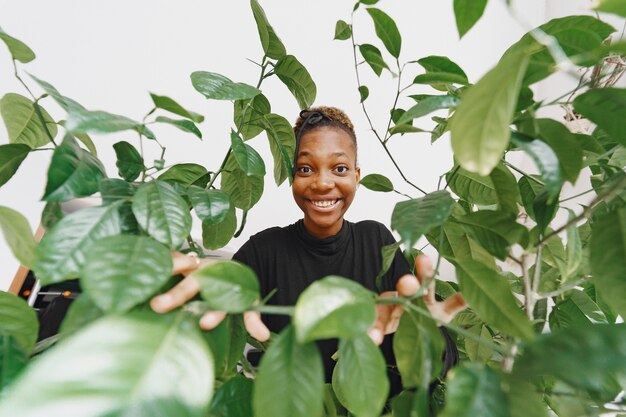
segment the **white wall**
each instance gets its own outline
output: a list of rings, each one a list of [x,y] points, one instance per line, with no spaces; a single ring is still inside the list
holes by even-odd
[[[259,60],[262,55],[255,24],[247,0],[232,0],[227,2],[143,0],[128,1],[58,0],[53,2],[0,0],[0,24],[6,32],[26,42],[37,54],[37,59],[22,68],[53,84],[64,94],[92,109],[106,110],[139,119],[152,107],[148,91],[173,97],[183,105],[207,116],[201,127],[204,137],[203,142],[169,127],[154,129],[167,149],[166,163],[195,162],[216,170],[229,144],[228,132],[232,125],[232,105],[227,102],[207,101],[192,88],[188,75],[197,69],[221,73],[234,80],[255,84],[258,75],[257,67],[245,59]],[[308,68],[318,87],[317,104],[335,105],[346,110],[357,126],[362,174],[383,173],[389,176],[400,191],[420,196],[402,182],[369,129],[359,105],[349,41],[332,41],[336,19],[349,20],[353,2],[349,1],[261,0],[270,21],[290,53],[295,55]],[[459,42],[455,26],[451,0],[415,0],[402,2],[383,0],[378,5],[395,19],[403,35],[402,60],[407,61],[433,54],[448,56],[464,68],[471,81],[475,81],[497,62],[503,51],[528,29],[510,16],[502,1],[492,0],[482,20]],[[439,176],[452,166],[450,143],[446,137],[431,145],[427,134],[393,137],[390,147],[409,178],[428,191],[435,190]],[[39,200],[43,192],[50,152],[33,152],[14,178],[0,189],[0,204],[20,211],[27,217],[32,227],[36,228],[43,205]],[[278,190],[268,174],[262,201],[251,211],[244,234],[229,244],[234,251],[252,234],[272,225],[287,225],[301,216],[285,184]],[[396,81],[386,72],[379,80],[363,65],[363,82],[370,87],[371,96],[366,103],[377,129],[383,130],[392,100]],[[376,193],[362,188],[346,218],[356,221],[370,217],[389,225],[393,206],[399,199],[397,195]],[[273,77],[261,87],[272,103],[273,111],[294,120],[298,112],[297,104],[283,85]],[[134,134],[120,133],[93,137],[110,176],[117,176],[111,144],[125,139],[138,146]],[[0,46],[0,94],[25,91],[12,76],[10,57],[6,48]],[[532,26],[545,22],[545,0],[523,0],[519,17]],[[4,242],[0,238],[0,289],[7,288],[18,265]],[[355,16],[357,41],[380,44],[375,37],[369,16],[362,11]],[[271,161],[266,136],[262,135],[249,142]],[[44,101],[43,105],[58,119],[65,116],[54,103]],[[157,147],[148,145],[147,160],[158,155]],[[0,143],[8,143],[5,130],[0,127]],[[405,86],[416,73],[412,72],[403,79]],[[409,98],[399,103],[406,107],[412,105]],[[195,234],[200,239],[200,226],[194,225]],[[424,91],[414,87],[413,93]]]

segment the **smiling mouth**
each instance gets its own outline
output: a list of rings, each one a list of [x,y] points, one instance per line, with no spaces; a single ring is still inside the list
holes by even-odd
[[[313,206],[317,207],[322,208],[330,208],[335,206],[341,200],[339,199],[332,199],[328,200],[309,200]]]

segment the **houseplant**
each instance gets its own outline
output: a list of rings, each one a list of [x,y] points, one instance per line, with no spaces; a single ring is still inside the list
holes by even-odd
[[[273,149],[275,182],[288,181],[294,137],[289,122],[270,112],[269,100],[258,91],[267,76],[277,75],[305,109],[315,100],[315,85],[303,66],[285,48],[256,0],[251,3],[263,50],[256,86],[234,82],[217,73],[192,73],[192,85],[209,99],[234,100],[234,126],[230,148],[221,166],[211,171],[198,165],[182,164],[163,170],[162,160],[150,165],[130,143],[115,143],[120,179],[106,179],[86,134],[132,129],[147,143],[159,146],[150,123],[170,123],[194,135],[203,117],[162,96],[152,96],[154,107],[141,122],[108,113],[89,111],[38,77],[23,77],[26,90],[40,88],[48,97],[5,95],[0,105],[11,144],[0,146],[0,182],[7,182],[33,147],[54,146],[44,199],[49,202],[43,219],[49,232],[39,246],[31,241],[19,214],[3,207],[0,224],[17,257],[47,284],[78,276],[85,291],[70,310],[57,345],[22,370],[36,335],[34,316],[17,298],[3,294],[3,379],[7,386],[0,410],[26,416],[42,412],[87,415],[205,415],[249,415],[252,402],[257,415],[290,415],[343,414],[380,415],[386,395],[378,353],[360,331],[372,321],[373,295],[340,280],[322,280],[304,294],[296,307],[295,327],[270,346],[256,382],[235,374],[236,362],[255,373],[240,356],[246,339],[237,313],[250,309],[291,314],[292,310],[250,305],[257,297],[254,276],[242,266],[227,263],[203,278],[203,300],[168,316],[156,316],[145,308],[147,298],[171,285],[169,252],[188,240],[191,209],[203,222],[203,245],[208,248],[222,247],[245,221],[245,213],[261,198],[265,163],[245,140],[265,131]],[[357,3],[354,12],[370,15],[379,39],[357,45],[352,22],[337,22],[335,38],[352,41],[356,70],[363,59],[377,74],[390,68],[398,74],[398,98],[402,98],[402,74],[420,66],[424,69],[410,84],[432,85],[437,94],[414,96],[415,104],[404,111],[394,102],[388,128],[375,134],[388,155],[388,142],[393,135],[424,132],[412,122],[438,109],[449,109],[448,117],[436,119],[433,141],[449,128],[455,157],[440,189],[397,204],[391,223],[408,255],[422,234],[456,269],[459,284],[437,281],[439,294],[448,296],[460,288],[472,309],[447,326],[454,332],[465,360],[433,394],[427,388],[437,376],[442,344],[435,324],[418,300],[394,299],[407,310],[398,332],[396,350],[406,391],[391,402],[394,415],[547,415],[547,407],[559,415],[585,415],[599,412],[621,391],[626,336],[615,316],[624,314],[624,236],[623,182],[623,89],[601,88],[617,66],[609,63],[624,50],[623,44],[602,44],[614,29],[595,18],[572,16],[548,22],[513,45],[493,70],[472,85],[460,67],[445,57],[431,56],[400,65],[401,35],[392,19],[371,0]],[[581,84],[570,114],[586,117],[599,126],[592,135],[570,133],[559,121],[537,118],[538,108],[566,102],[570,92],[552,102],[534,102],[529,86],[558,70],[555,61],[591,68],[602,62]],[[551,221],[560,204],[562,183],[575,181],[584,165],[591,167],[594,200],[563,225]],[[344,370],[330,389],[315,378],[314,327],[343,338],[338,365]],[[227,306],[232,314],[221,327],[204,335],[196,331],[194,313]],[[86,209],[59,219],[58,202],[98,192],[104,197],[102,206]],[[319,294],[332,285],[350,290],[328,318],[302,306],[324,304]],[[454,1],[461,34],[480,18],[483,2]],[[506,155],[524,151],[536,161],[539,174],[515,177]],[[1,37],[17,61],[26,62],[35,57],[27,46],[3,32]],[[61,106],[68,114],[62,130],[41,107],[40,100]],[[384,175],[365,176],[361,184],[375,191],[392,191],[394,187]],[[243,297],[221,299],[211,290],[219,284],[238,288]],[[605,2],[602,7],[624,15],[623,2]],[[520,268],[503,273],[501,262],[509,259]],[[365,112],[370,89],[358,84]],[[409,170],[398,168],[409,183]],[[164,110],[183,119],[160,115]],[[31,389],[42,394],[30,399]],[[565,247],[558,232],[566,233]],[[340,307],[352,306],[349,315]]]

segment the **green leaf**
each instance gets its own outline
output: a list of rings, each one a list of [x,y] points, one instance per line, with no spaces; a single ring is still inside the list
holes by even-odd
[[[541,335],[524,347],[523,354],[516,360],[513,373],[523,378],[529,378],[538,375],[555,377],[574,387],[594,391],[602,391],[608,375],[618,374],[623,375],[626,370],[626,325],[597,324],[592,326],[576,327],[555,330],[551,333]],[[584,364],[584,366],[572,366],[572,364]]]
[[[360,102],[363,103],[369,96],[369,91],[368,87],[364,86],[359,86],[358,90],[359,92],[360,98]]]
[[[453,169],[446,174],[446,181],[452,191],[461,198],[471,204],[486,205],[492,205],[498,203],[498,198],[494,184],[490,176],[482,176],[478,174],[470,172],[462,168],[455,170]]]
[[[590,260],[594,283],[598,292],[607,303],[616,310],[619,315],[626,316],[626,298],[622,296],[626,290],[626,281],[624,277],[626,273],[626,209],[622,208],[611,212],[595,221],[593,225],[590,246]]]
[[[224,170],[221,175],[221,189],[231,197],[231,202],[234,206],[244,210],[248,210],[254,206],[259,200],[263,193],[264,183],[263,177],[255,176],[248,176],[246,172],[238,168],[237,162],[233,156],[227,162]]]
[[[376,33],[379,38],[383,43],[383,44],[390,54],[396,58],[399,58],[401,47],[401,35],[393,19],[381,10],[374,8],[368,8],[367,11],[373,20]]]
[[[335,337],[350,338],[362,335],[373,325],[376,315],[375,309],[374,294],[356,282],[336,276],[329,276],[312,283],[299,297],[295,307],[293,321],[298,341],[304,343],[319,339]]]
[[[71,200],[77,198],[89,196],[98,191],[100,180],[106,176],[104,167],[98,159],[88,152],[79,147],[74,138],[68,134],[65,137],[61,145],[55,148],[47,175],[48,178],[44,195],[42,199],[46,201],[57,201],[61,202]]]
[[[237,375],[230,379],[216,390],[211,403],[209,416],[213,417],[253,417],[252,402],[253,384],[254,380],[246,378],[242,375]]]
[[[15,93],[7,93],[0,100],[0,113],[4,121],[10,143],[27,145],[33,149],[46,145],[50,142],[50,138],[47,134],[35,109],[35,104],[27,98]],[[39,105],[43,119],[45,120],[47,129],[53,138],[56,136],[57,132],[56,124],[50,115]]]
[[[512,172],[502,164],[498,164],[491,172],[490,177],[495,188],[496,192],[499,210],[516,216],[519,212],[517,204],[521,199],[519,191],[517,186],[516,179]]]
[[[4,145],[0,145],[0,186],[1,186],[8,182],[18,169],[23,161],[29,153],[31,149],[29,146],[22,144],[6,144]]]
[[[436,56],[428,56],[417,60],[417,63],[423,67],[428,73],[438,73],[455,75],[464,80],[461,84],[467,84],[469,83],[465,72],[455,63],[445,56]]]
[[[14,256],[19,260],[22,265],[30,267],[33,261],[36,244],[28,221],[23,215],[16,211],[7,207],[0,206],[0,228],[5,240]]]
[[[522,202],[527,214],[534,220],[536,221],[536,216],[534,210],[534,204],[537,198],[540,194],[546,190],[545,187],[534,180],[532,180],[527,176],[522,176],[519,181],[518,185]]]
[[[346,22],[342,20],[338,20],[336,23],[335,30],[334,40],[345,40],[349,39],[352,35],[352,31],[351,26]]]
[[[243,354],[247,341],[248,334],[243,323],[242,315],[231,315],[226,317],[218,326],[210,331],[203,332],[203,335],[210,347],[214,357],[216,366],[216,378],[219,378],[237,373],[237,366]]]
[[[129,182],[135,181],[145,168],[143,159],[138,151],[129,143],[125,141],[120,141],[113,145],[117,158],[116,167],[117,165],[120,177]]]
[[[129,316],[110,316],[98,321],[48,352],[24,372],[12,389],[11,394],[0,402],[0,414],[33,417],[49,414],[62,415],[75,415],[78,409],[82,416],[149,415],[204,416],[212,395],[214,375],[211,354],[195,327],[182,320],[184,312],[180,312],[175,320],[166,320],[155,314],[137,314]],[[38,393],[36,397],[32,396],[33,390]]]
[[[291,124],[282,116],[275,114],[266,114],[260,122],[266,131],[274,161],[274,178],[277,185],[282,184],[288,177],[291,183],[292,178],[293,162],[293,157],[295,150],[295,135]]]
[[[605,315],[595,302],[585,293],[575,289],[568,293],[567,298],[557,303],[552,310],[549,320],[551,330],[558,328],[577,327],[588,326],[592,324],[603,323],[607,323],[607,319]]]
[[[384,276],[387,272],[391,266],[394,260],[399,247],[400,247],[400,243],[397,242],[392,244],[386,245],[381,248],[381,253],[382,265],[380,270],[376,277],[376,288],[380,291],[382,288],[382,280]]]
[[[192,224],[192,219],[186,203],[170,184],[159,180],[142,184],[137,191],[133,199],[132,210],[140,226],[153,238],[171,248],[178,248],[190,233]]]
[[[360,184],[369,189],[374,191],[385,192],[390,192],[394,190],[393,184],[388,178],[383,175],[379,174],[370,174],[360,179]]]
[[[494,270],[497,270],[493,256],[488,252],[470,236],[463,226],[458,223],[448,220],[443,225],[443,237],[440,236],[441,231],[441,227],[433,230],[427,234],[427,239],[438,251],[442,256],[451,261],[457,260],[462,263],[465,259],[474,260],[482,263]]]
[[[406,133],[417,133],[426,132],[426,130],[416,127],[410,124],[404,124],[400,125],[396,125],[392,127],[389,131],[392,135],[398,134],[398,133],[402,135]]]
[[[262,358],[255,382],[255,388],[253,392],[253,408],[256,417],[302,417],[321,416],[323,409],[324,371],[320,355],[314,343],[301,344],[297,342],[293,327],[289,326],[276,338]]]
[[[574,222],[570,227],[568,227],[566,232],[567,242],[566,250],[567,258],[566,273],[562,280],[567,281],[575,275],[582,263],[583,251],[583,247],[579,231],[579,229]],[[576,216],[574,212],[570,209],[568,209],[568,221],[572,221]]]
[[[251,0],[250,3],[261,41],[264,52],[267,57],[274,59],[279,59],[286,54],[285,48],[268,21],[264,11],[261,7],[257,0]]]
[[[65,128],[72,133],[98,133],[102,134],[111,133],[128,130],[134,130],[149,139],[155,139],[154,133],[144,125],[127,117],[110,113],[103,111],[91,111],[75,108],[70,108],[67,119],[65,123]]]
[[[222,222],[215,224],[210,224],[202,223],[202,230],[203,246],[208,249],[213,250],[223,247],[230,241],[236,231],[237,225],[237,221],[235,211],[235,206],[231,203],[228,211]]]
[[[576,97],[573,103],[575,110],[596,124],[613,138],[621,144],[626,146],[626,123],[624,122],[626,115],[626,89],[610,88],[603,88],[599,89],[592,89]]]
[[[225,219],[230,207],[230,199],[227,194],[219,190],[207,190],[203,188],[195,186],[190,186],[187,192],[198,218],[204,223],[208,225],[220,224]]]
[[[28,73],[29,76],[51,97],[66,111],[69,112],[71,108],[75,108],[79,110],[86,111],[84,107],[76,101],[62,95],[60,93],[54,86],[47,82],[38,78],[32,74]]]
[[[447,84],[460,84],[464,85],[468,84],[467,79],[460,75],[440,72],[435,72],[431,73],[421,74],[416,76],[413,81],[414,84],[426,84],[430,85]]]
[[[85,293],[81,294],[71,303],[66,315],[64,318],[59,331],[61,338],[65,338],[75,333],[79,330],[98,319],[102,317],[104,313]]]
[[[3,390],[9,386],[26,366],[28,362],[28,355],[24,348],[19,343],[15,337],[7,334],[0,334],[0,390]]]
[[[39,324],[36,312],[24,300],[13,294],[4,291],[0,291],[0,304],[2,308],[0,311],[0,335],[12,336],[25,353],[29,354],[35,346],[39,329]]]
[[[262,92],[255,87],[242,83],[235,83],[226,77],[216,73],[201,71],[196,71],[191,74],[191,80],[194,88],[208,99],[225,100],[230,100],[251,99]]]
[[[154,122],[169,124],[177,128],[182,131],[191,133],[200,139],[202,139],[202,133],[192,121],[186,120],[182,120],[172,119],[167,117],[161,116],[157,116]]]
[[[509,127],[515,108],[521,85],[522,78],[528,61],[527,56],[522,54],[512,54],[502,58],[500,62],[481,79],[467,90],[450,123],[452,145],[455,156],[463,168],[469,171],[478,173],[484,176],[489,174],[498,163],[509,143],[510,133]]]
[[[406,247],[412,247],[415,242],[424,234],[434,227],[441,225],[451,214],[454,201],[446,191],[435,191],[421,198],[411,200],[397,203],[392,214],[391,227],[399,233]]]
[[[185,188],[189,187],[192,185],[196,185],[204,187],[207,183],[206,179],[208,179],[208,172],[204,166],[192,163],[175,164],[157,178],[160,181],[166,181],[172,183],[179,183]]]
[[[409,109],[400,117],[396,123],[398,125],[410,123],[413,119],[421,117],[441,109],[448,109],[455,108],[459,103],[459,98],[452,96],[445,95],[443,96],[434,96],[426,98]]]
[[[457,27],[459,34],[459,38],[461,38],[473,27],[483,14],[488,0],[454,0],[454,11]]]
[[[341,339],[339,343],[339,359],[334,369],[332,377],[332,385],[339,401],[353,414],[360,417],[378,417],[381,412],[386,401],[389,388],[389,381],[387,376],[385,359],[378,348],[367,335],[351,339]]]
[[[156,108],[160,108],[183,117],[191,120],[197,123],[202,123],[204,120],[204,116],[186,109],[169,97],[165,96],[161,96],[151,93],[150,95]]]
[[[167,281],[172,273],[172,259],[168,248],[147,237],[127,235],[119,235],[104,238],[94,243],[86,254],[85,262],[81,270],[81,287],[95,303],[99,308],[106,312],[122,313],[145,301],[149,297],[157,292]]]
[[[51,229],[60,220],[64,217],[64,213],[59,202],[47,202],[42,212],[41,219],[41,226],[45,229]]]
[[[464,342],[465,346],[465,350],[470,360],[485,363],[489,361],[493,354],[493,350],[488,346],[477,341],[469,337],[466,337]],[[493,337],[487,327],[488,326],[482,325],[475,325],[468,329],[469,332],[473,334],[481,340],[487,342],[492,342]]]
[[[401,317],[398,329],[393,338],[393,349],[404,387],[416,387],[427,389],[430,382],[439,376],[442,363],[441,359],[445,348],[445,342],[440,331],[431,319],[419,314],[405,312]]]
[[[95,242],[105,237],[120,234],[121,230],[121,221],[119,213],[119,203],[101,207],[92,207],[79,210],[66,216],[58,222],[54,228],[46,233],[36,249],[34,262],[32,268],[38,278],[42,281],[42,286],[78,277],[80,269],[85,261],[85,254]]]
[[[263,131],[262,117],[271,112],[271,106],[268,100],[263,94],[260,94],[249,100],[237,100],[234,104],[234,120],[235,126],[237,126],[244,140],[248,140],[255,137]],[[242,119],[242,115],[244,115],[243,121]]]
[[[245,143],[234,130],[231,130],[231,147],[234,157],[242,171],[243,171],[249,176],[254,176],[263,177],[265,174],[265,166],[262,158],[255,149]]]
[[[88,151],[97,157],[97,150],[92,140],[87,134],[81,133],[77,133],[73,135],[73,136],[84,144]]]
[[[250,308],[260,297],[259,283],[255,273],[251,268],[243,264],[233,261],[223,261],[206,266],[193,272],[192,277],[193,275],[200,285],[200,293],[210,309],[232,313],[237,313],[242,312]]]
[[[626,17],[626,3],[622,0],[600,0],[600,3],[595,8],[596,11],[614,14],[618,15],[622,17]]]
[[[273,70],[278,77],[287,87],[296,99],[299,105],[301,110],[308,109],[312,105],[315,100],[317,91],[316,86],[309,73],[303,65],[292,55],[286,55],[278,60]]]
[[[0,39],[5,43],[8,48],[11,55],[14,59],[23,63],[27,63],[35,59],[35,53],[24,43],[18,39],[11,36],[5,32],[0,28]]]
[[[506,396],[501,387],[501,377],[498,372],[484,365],[473,363],[468,363],[453,369],[450,373],[448,378],[446,404],[440,417],[472,417],[476,416],[487,417],[506,417],[510,415]]]
[[[461,285],[461,290],[465,299],[471,307],[481,318],[501,331],[510,335],[527,339],[532,338],[534,334],[530,323],[522,311],[518,308],[517,303],[510,290],[505,278],[497,272],[479,262],[471,260],[465,260],[455,264],[459,281]]]
[[[482,210],[481,211],[473,212],[457,218],[458,222],[464,225],[465,229],[488,251],[495,256],[502,260],[507,258],[511,246],[517,243],[524,247],[528,245],[529,238],[528,229],[515,221],[515,217],[508,213],[500,211]]]
[[[545,186],[550,196],[556,197],[560,192],[563,181],[561,175],[559,159],[551,147],[541,140],[529,140],[528,138],[518,134],[513,134],[511,140],[514,145],[519,147],[527,153],[533,160],[541,172],[541,179]]]
[[[389,69],[388,65],[385,62],[379,49],[371,44],[359,44],[359,50],[361,54],[365,60],[370,66],[375,73],[379,76],[381,75],[383,69]]]
[[[529,381],[505,375],[502,376],[505,383],[504,387],[507,395],[510,417],[549,417],[547,408],[543,398],[543,392],[538,392],[537,387]]]

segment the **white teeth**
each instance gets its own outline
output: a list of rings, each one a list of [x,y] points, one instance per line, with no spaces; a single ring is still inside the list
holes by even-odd
[[[311,200],[312,204],[318,207],[329,207],[333,205],[338,201],[336,200],[327,200],[319,201]]]

